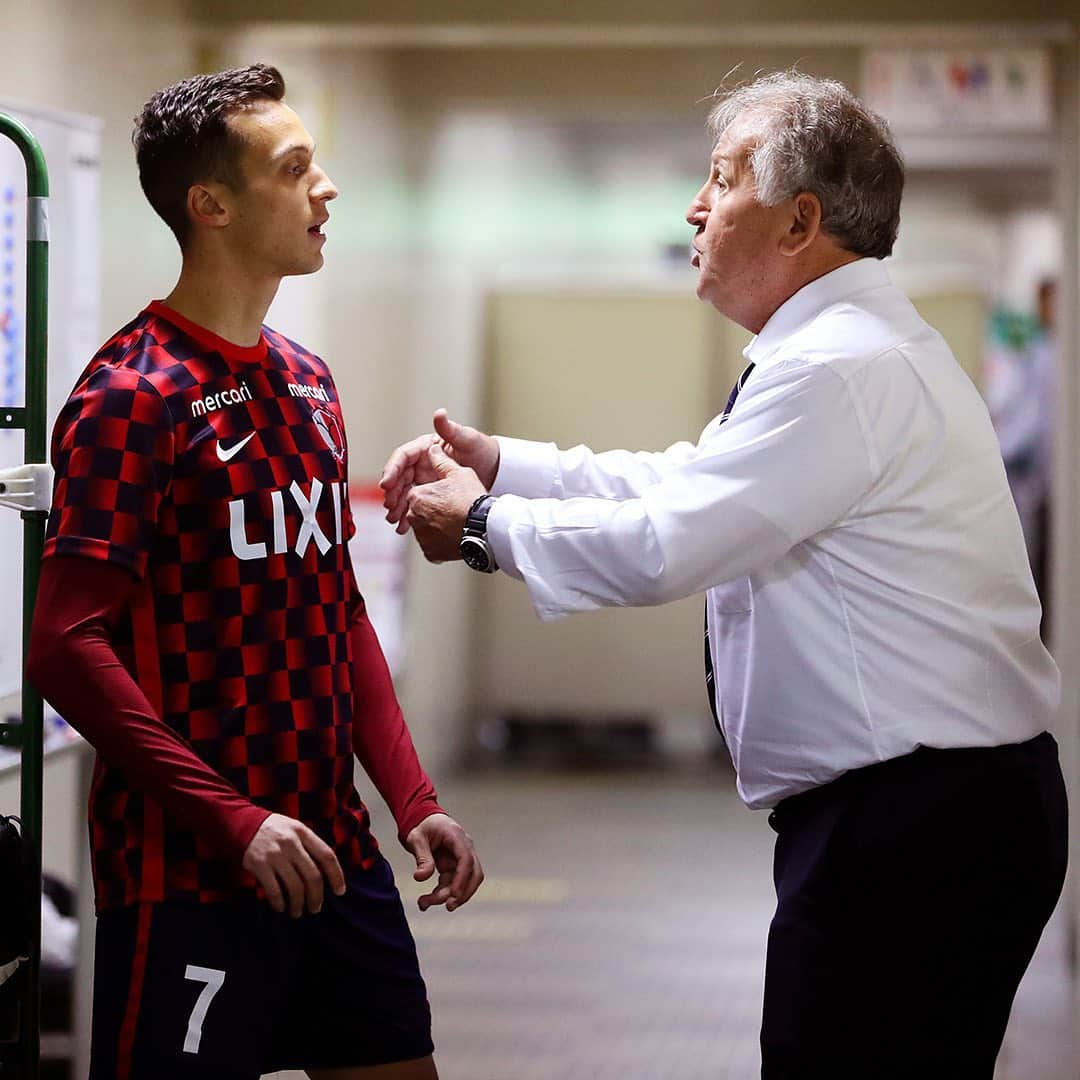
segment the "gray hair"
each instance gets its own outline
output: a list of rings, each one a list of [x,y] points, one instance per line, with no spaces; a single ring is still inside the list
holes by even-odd
[[[803,191],[816,195],[822,206],[821,229],[852,253],[881,259],[891,254],[899,226],[899,211],[904,179],[904,164],[884,119],[866,107],[841,83],[794,72],[779,72],[760,77],[725,94],[711,112],[707,123],[716,141],[736,118],[747,116],[760,121],[758,139],[748,158],[761,204],[771,207]]]

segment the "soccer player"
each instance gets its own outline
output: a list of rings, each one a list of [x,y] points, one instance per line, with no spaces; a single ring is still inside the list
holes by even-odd
[[[277,1069],[300,1068],[319,1080],[429,1080],[436,1077],[426,992],[399,896],[353,782],[355,753],[392,810],[403,843],[417,859],[416,879],[439,878],[418,904],[458,908],[475,892],[484,876],[469,838],[442,810],[419,762],[350,567],[347,446],[337,392],[325,362],[261,324],[282,277],[319,270],[334,185],[315,160],[313,139],[286,103],[280,72],[260,64],[185,80],[154,95],[137,119],[134,139],[143,190],[180,242],[184,262],[176,287],[113,336],[88,365],[58,419],[52,449],[56,480],[28,665],[29,678],[98,751],[90,805],[90,831],[98,917],[91,1080],[248,1080]]]

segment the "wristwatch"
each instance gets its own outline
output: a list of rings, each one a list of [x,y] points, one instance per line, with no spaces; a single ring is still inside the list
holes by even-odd
[[[494,573],[498,568],[487,537],[487,519],[496,496],[485,494],[476,499],[470,507],[459,546],[459,550],[465,563],[472,569],[482,573]]]

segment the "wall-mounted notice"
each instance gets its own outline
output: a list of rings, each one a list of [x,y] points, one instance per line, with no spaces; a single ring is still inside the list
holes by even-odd
[[[868,104],[887,118],[896,133],[939,133],[944,129],[973,134],[1003,132],[1046,133],[1053,127],[1052,71],[1048,52],[1039,48],[990,48],[980,49],[933,50],[909,49],[868,50],[864,56],[862,93]]]
[[[0,110],[21,120],[38,139],[47,161],[50,183],[48,382],[47,428],[50,432],[57,412],[79,374],[100,343],[100,120],[0,100]],[[26,170],[16,143],[0,136],[0,405],[23,405],[25,396]],[[0,624],[0,712],[6,699],[19,691],[21,678],[22,542],[22,522],[16,512],[2,508],[0,518],[0,612],[17,614]],[[0,469],[24,463],[24,432],[16,429],[0,430]]]

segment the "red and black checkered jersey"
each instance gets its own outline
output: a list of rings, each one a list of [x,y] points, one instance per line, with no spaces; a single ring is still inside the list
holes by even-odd
[[[353,785],[353,700],[348,616],[357,595],[347,545],[354,529],[347,496],[347,448],[335,384],[323,361],[265,326],[256,347],[236,347],[155,302],[105,344],[85,370],[57,420],[52,449],[56,481],[44,555],[74,555],[120,564],[139,578],[135,601],[114,635],[117,653],[165,723],[187,741],[199,757],[256,805],[303,821],[334,848],[344,870],[372,865],[377,851],[366,809]],[[99,756],[90,799],[91,846],[98,908],[165,899],[218,900],[256,883],[202,838],[170,821],[151,797]]]

